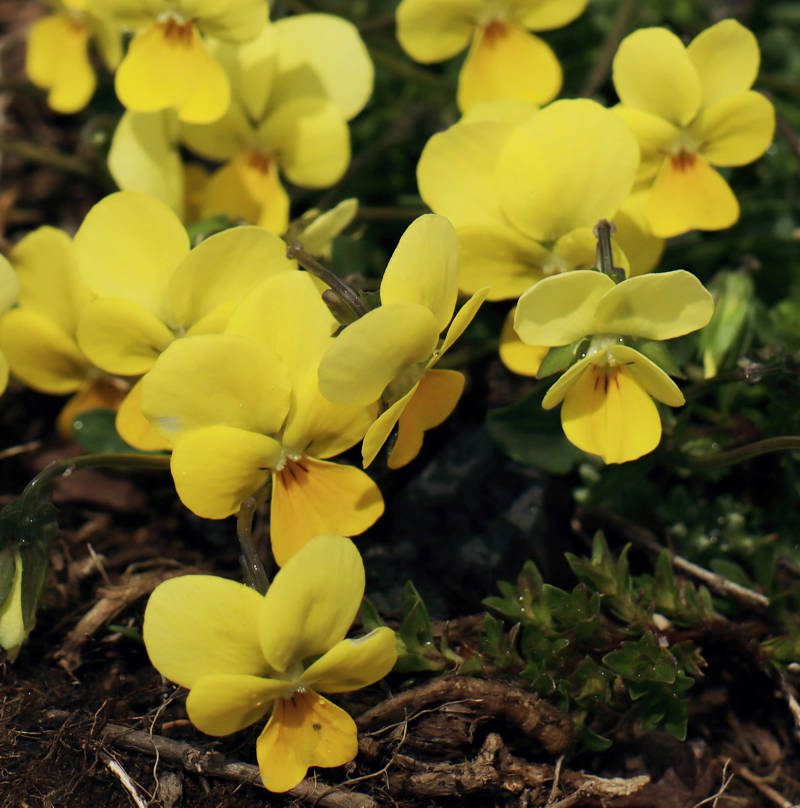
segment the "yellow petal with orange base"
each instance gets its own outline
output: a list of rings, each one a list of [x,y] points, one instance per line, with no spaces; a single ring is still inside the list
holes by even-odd
[[[540,38],[509,22],[496,20],[477,30],[471,47],[459,76],[457,99],[460,110],[465,112],[481,102],[499,99],[517,99],[541,105],[553,99],[561,89],[562,77],[561,66],[551,48]]]
[[[257,758],[263,782],[267,789],[274,792],[284,792],[296,786],[305,776],[309,766],[335,767],[343,765],[355,757],[358,748],[356,724],[346,712],[312,690],[295,693],[291,699],[281,699],[275,703],[271,717],[257,742]]]
[[[513,325],[516,308],[511,308],[504,322],[500,337],[499,356],[504,365],[514,373],[525,376],[536,377],[542,361],[549,350],[549,346],[536,346],[523,343],[517,335]]]
[[[427,371],[418,384],[414,393],[399,418],[397,439],[387,461],[389,468],[395,469],[404,466],[416,457],[422,447],[424,432],[441,424],[449,417],[460,399],[465,383],[465,376],[457,371],[433,369]]]
[[[679,235],[692,229],[713,230],[725,229],[735,223],[740,215],[738,201],[725,180],[700,155],[683,152],[665,160],[652,188],[646,211],[647,220],[654,235],[664,238]]]
[[[28,35],[28,45],[26,57],[26,69],[31,81],[39,87],[48,90],[48,105],[57,112],[74,113],[85,107],[94,92],[96,81],[87,53],[89,28],[68,14],[60,13],[46,16],[36,21],[32,26]]]
[[[383,513],[384,505],[380,491],[368,475],[355,467],[328,462],[309,457],[303,457],[298,460],[289,460],[281,471],[273,475],[271,507],[271,539],[273,553],[277,562],[281,566],[314,536],[325,534],[336,534],[346,536],[358,535],[370,527]]]
[[[250,151],[241,154],[211,175],[200,196],[200,212],[201,218],[223,213],[233,220],[239,219],[256,224],[278,234],[285,232],[289,221],[289,198],[280,180],[276,161],[258,151]]]
[[[58,434],[65,440],[74,440],[73,421],[83,413],[96,409],[117,410],[125,395],[125,390],[122,384],[109,378],[100,377],[85,383],[68,401],[59,414],[56,423]]]
[[[120,100],[127,108],[141,112],[152,112],[167,108],[175,108],[181,121],[198,124],[214,122],[223,116],[230,102],[230,86],[224,70],[209,54],[194,24],[182,25],[171,19],[156,23],[136,34],[131,42],[127,53],[116,73],[116,91]]]
[[[139,380],[119,404],[115,424],[118,434],[131,446],[143,451],[155,451],[169,449],[172,443],[164,438],[143,415],[141,404],[141,380]]]
[[[661,421],[656,407],[651,398],[633,378],[625,366],[610,367],[593,363],[568,392],[561,409],[561,421],[566,437],[581,450],[600,456],[607,463],[621,463],[639,458],[657,447],[661,436]]]

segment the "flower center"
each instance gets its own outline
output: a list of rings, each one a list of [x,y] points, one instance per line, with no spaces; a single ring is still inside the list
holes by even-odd
[[[161,27],[164,38],[170,45],[177,46],[189,47],[193,44],[194,30],[194,25],[191,23],[187,23],[175,15],[170,13],[159,19],[159,24]]]
[[[670,157],[670,159],[673,170],[683,173],[692,169],[696,161],[696,155],[692,153],[683,150],[676,154]]]
[[[602,334],[593,336],[587,349],[584,356],[592,357],[593,364],[598,365],[604,365],[611,368],[617,365],[617,359],[613,352],[613,348],[625,342],[622,336]]]
[[[271,159],[268,155],[257,149],[251,149],[247,155],[247,164],[255,170],[263,174],[268,174],[270,169]]]

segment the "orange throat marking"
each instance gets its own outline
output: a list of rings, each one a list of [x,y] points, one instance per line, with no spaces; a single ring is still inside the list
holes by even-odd
[[[682,151],[675,155],[671,156],[671,165],[674,170],[680,172],[686,172],[692,169],[696,161],[696,155],[686,151]]]
[[[494,20],[484,26],[481,33],[483,42],[487,46],[492,47],[496,46],[500,41],[506,38],[509,32],[507,24],[499,20]]]
[[[192,45],[194,34],[194,25],[191,23],[181,23],[174,19],[170,18],[163,23],[163,27],[164,37],[173,45],[182,45],[188,47]]]
[[[269,174],[270,166],[271,161],[269,156],[257,150],[253,150],[248,153],[247,162],[249,166],[263,174]]]

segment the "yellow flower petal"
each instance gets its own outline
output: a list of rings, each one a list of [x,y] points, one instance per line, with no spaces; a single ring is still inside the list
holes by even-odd
[[[520,340],[514,329],[513,324],[516,308],[511,308],[504,322],[500,337],[499,356],[504,365],[513,372],[520,375],[536,377],[542,361],[549,350],[548,346],[527,345]]]
[[[43,226],[30,233],[17,243],[9,255],[15,271],[8,269],[4,276],[5,289],[0,300],[0,312],[4,311],[16,297],[24,309],[38,313],[60,328],[67,335],[74,337],[79,313],[92,295],[78,277],[76,256],[72,241],[63,231],[47,226]]]
[[[652,397],[670,406],[682,406],[685,402],[683,394],[675,383],[666,372],[642,354],[629,346],[617,345],[610,348],[609,352],[618,364],[625,365],[632,378]]]
[[[311,371],[316,371],[320,358],[330,344],[331,336],[339,325],[322,300],[319,290],[310,274],[292,269],[294,263],[285,258],[285,246],[282,240],[274,237],[284,258],[279,267],[285,271],[277,272],[253,289],[237,308],[228,325],[227,331],[270,346],[284,360],[293,388],[303,384]]]
[[[257,626],[263,656],[276,672],[283,672],[308,657],[321,655],[343,640],[358,611],[364,591],[365,579],[363,563],[359,553],[352,541],[339,535],[317,535],[286,560],[273,581],[261,604]]]
[[[536,104],[545,104],[558,95],[562,81],[562,70],[557,58],[550,47],[542,39],[507,21],[495,20],[476,30],[470,50],[459,75],[457,98],[459,107],[464,113],[483,101],[507,98],[523,100]]]
[[[364,468],[368,467],[374,460],[380,450],[388,439],[397,422],[416,391],[420,382],[417,382],[402,396],[376,418],[365,434],[362,445],[362,462]]]
[[[515,317],[515,329],[523,342],[529,345],[543,345],[554,346],[567,345],[592,332],[595,314],[599,300],[614,286],[613,280],[602,273],[592,270],[576,270],[543,279],[522,295],[518,304]]]
[[[106,196],[90,210],[74,238],[80,273],[89,288],[97,295],[124,298],[140,304],[156,314],[163,313],[165,289],[171,272],[189,252],[190,247],[187,233],[177,216],[162,202],[152,197],[131,191],[124,191]]]
[[[680,142],[682,135],[680,129],[668,121],[653,114],[636,109],[618,105],[612,110],[623,119],[635,136],[640,149],[640,162],[636,177],[637,184],[652,179],[659,172],[665,156],[671,153],[674,145]]]
[[[441,61],[457,54],[468,45],[479,17],[485,10],[485,0],[450,0],[444,3],[433,0],[402,0],[396,11],[397,29],[397,37],[402,47],[415,61],[426,63]]]
[[[385,677],[393,668],[397,658],[397,645],[394,631],[386,627],[378,627],[367,635],[354,639],[345,639],[335,645],[307,669],[300,678],[300,683],[322,692],[345,692],[363,688]]]
[[[222,117],[230,101],[230,88],[227,77],[219,64],[210,56],[193,23],[182,24],[170,19],[152,25],[136,34],[129,45],[127,54],[117,69],[115,85],[118,96],[124,107],[141,112],[153,112],[167,108],[175,108],[180,120],[190,123],[210,123]]]
[[[397,303],[372,310],[342,331],[337,337],[322,359],[319,370],[320,390],[324,396],[337,403],[355,405],[368,405],[379,399],[388,385],[410,367],[427,362],[436,347],[439,331],[436,319],[428,308],[415,304]]]
[[[236,115],[244,125],[242,131],[250,129],[250,122],[262,120],[275,86],[275,79],[277,68],[277,55],[276,28],[275,24],[267,24],[256,38],[244,43],[235,43],[212,40],[209,47],[210,51],[223,67],[231,83],[232,97],[230,108],[222,120],[230,115],[232,108],[237,108]],[[202,136],[202,127],[189,127]],[[217,121],[212,126],[219,127],[222,121]],[[229,154],[220,159],[228,159],[233,155]]]
[[[548,390],[542,401],[542,407],[546,410],[552,409],[563,401],[566,396],[569,392],[581,378],[589,366],[593,364],[595,357],[590,355],[579,360],[567,369]]]
[[[775,125],[775,113],[772,104],[759,93],[750,91],[726,97],[705,108],[691,126],[690,131],[699,143],[698,151],[710,164],[725,166],[743,165],[753,161],[764,153],[772,141]]]
[[[661,438],[661,424],[659,414],[651,398],[634,379],[625,366],[610,367],[592,364],[566,395],[561,412],[562,425],[566,436],[573,444],[584,451],[598,455],[607,463],[621,463],[636,459],[656,448]]]
[[[479,226],[465,226],[457,230],[461,248],[461,271],[459,277],[459,289],[470,294],[485,286],[489,288],[487,299],[492,300],[516,299],[543,276],[543,270],[550,257],[550,251],[535,241],[509,227]]]
[[[759,47],[755,37],[749,30],[733,19],[725,19],[699,33],[688,46],[687,53],[699,76],[702,89],[704,107],[723,98],[744,92],[751,87],[757,75],[760,59]]]
[[[415,458],[422,447],[424,432],[441,424],[448,418],[455,408],[462,394],[465,382],[464,374],[456,371],[431,369],[427,371],[420,381],[399,418],[397,439],[390,453],[387,463],[388,467],[393,469],[402,467]]]
[[[161,320],[140,304],[123,298],[105,297],[94,300],[83,309],[78,327],[78,343],[85,354],[96,366],[111,373],[129,376],[141,375],[149,370],[158,356],[174,340],[174,335]]]
[[[245,106],[233,97],[224,115],[216,121],[196,125],[182,121],[179,122],[180,141],[191,150],[201,156],[213,161],[224,162],[234,159],[239,154],[252,148],[254,144],[255,128],[248,117]],[[217,52],[227,53],[227,49],[216,48]]]
[[[665,248],[665,240],[651,234],[647,223],[646,210],[649,194],[649,190],[641,190],[631,194],[611,220],[616,229],[615,238],[630,262],[630,275],[637,275],[649,272],[658,265]]]
[[[261,228],[252,226],[231,228],[204,240],[191,252],[175,270],[170,279],[168,294],[174,318],[177,323],[187,329],[215,311],[225,307],[231,308],[241,301],[262,281],[278,273],[295,271],[295,263],[287,259],[285,243],[276,235]]]
[[[518,21],[525,27],[536,31],[551,30],[565,26],[582,14],[588,4],[588,0],[534,0],[534,2],[523,2],[515,10]]]
[[[670,272],[640,275],[613,286],[596,304],[596,312],[590,333],[604,333],[636,336],[656,340],[665,340],[680,336],[703,327],[710,321],[714,309],[713,298],[694,275],[683,270],[675,270]]]
[[[0,321],[0,347],[12,372],[27,385],[42,392],[59,395],[76,391],[83,385],[91,369],[91,365],[74,340],[53,322],[34,311],[18,308],[7,313]]]
[[[488,288],[484,287],[475,292],[461,307],[455,315],[446,333],[443,341],[436,355],[428,364],[429,368],[438,361],[441,356],[449,350],[455,342],[463,333],[475,317],[480,307],[488,295]]]
[[[170,579],[158,585],[149,598],[144,614],[143,639],[151,662],[163,676],[184,687],[191,687],[204,676],[219,674],[247,674],[256,676],[268,674],[269,668],[262,654],[255,627],[263,599],[257,592],[239,583],[211,575],[187,575]]]
[[[589,99],[557,101],[539,112],[527,123],[515,128],[504,145],[498,162],[497,175],[502,207],[514,225],[531,238],[547,241],[554,240],[579,227],[594,227],[598,220],[610,217],[629,194],[637,169],[639,152],[635,139],[620,117]]]
[[[699,76],[680,39],[665,28],[645,28],[632,32],[621,42],[613,62],[613,82],[623,105],[654,114],[682,127],[691,121],[700,107],[702,99],[702,89]]]
[[[298,692],[290,699],[276,702],[271,716],[257,743],[257,756],[263,782],[267,789],[274,792],[285,792],[297,785],[303,778],[310,766],[334,767],[345,764],[356,756],[358,749],[356,725],[347,713],[323,697],[310,690],[302,693]]]
[[[0,606],[0,648],[4,649],[10,662],[14,662],[28,633],[25,629],[22,606],[22,580],[23,566],[19,550],[14,549],[13,556],[15,564],[12,580],[4,601]]]
[[[224,424],[254,433],[273,434],[280,430],[289,407],[290,391],[287,372],[281,359],[269,346],[232,334],[217,334],[189,337],[175,341],[160,357],[143,381],[142,394],[142,408],[147,418],[168,438],[203,427]]]
[[[172,109],[149,113],[125,111],[113,135],[108,156],[108,166],[110,173],[121,189],[145,193],[155,197],[171,208],[179,217],[183,217],[184,205],[184,172],[178,145],[178,128],[177,119]]]
[[[309,13],[281,19],[274,24],[277,42],[278,76],[275,81],[279,97],[314,95],[324,95],[332,101],[346,120],[351,119],[363,109],[372,92],[374,69],[366,47],[355,26],[344,18],[328,14]]]
[[[737,199],[724,179],[700,155],[683,152],[665,160],[652,188],[646,211],[648,222],[653,233],[664,238],[679,235],[691,229],[716,230],[727,228],[736,222],[739,216],[739,207]]]
[[[240,219],[257,224],[274,233],[283,233],[288,225],[290,200],[280,180],[276,161],[255,150],[242,153],[212,174],[200,195],[200,213],[203,218],[222,213],[235,220]]]
[[[377,413],[377,407],[348,406],[332,403],[319,392],[318,365],[314,365],[304,378],[293,385],[293,404],[282,433],[282,443],[288,453],[304,454],[321,459],[332,457],[348,449],[361,440]]]
[[[272,111],[257,130],[257,142],[268,154],[274,154],[282,170],[290,181],[303,187],[322,188],[332,185],[339,180],[344,173],[350,160],[350,145],[349,130],[345,119],[337,107],[330,101],[324,98],[302,97],[288,100]]]
[[[42,89],[48,90],[48,103],[51,108],[62,113],[74,113],[85,107],[94,92],[96,80],[88,55],[89,28],[69,14],[58,13],[45,16],[34,23],[29,32],[26,59],[26,70],[32,82]]]
[[[435,316],[439,333],[445,328],[452,318],[458,293],[459,255],[460,247],[455,230],[448,220],[435,214],[429,214],[416,218],[403,234],[387,265],[380,287],[382,305],[413,303],[428,308]]]
[[[422,152],[417,169],[417,177],[420,195],[433,211],[447,217],[457,229],[467,225],[506,227],[507,223],[500,209],[494,175],[499,151],[514,127],[511,123],[484,120],[471,123],[458,123],[430,138]]]
[[[315,536],[329,533],[350,536],[362,534],[383,514],[384,503],[379,489],[368,475],[352,466],[329,462],[306,456],[296,460],[289,460],[281,471],[274,473],[273,480],[270,521],[272,550],[278,564],[282,565]]]
[[[281,458],[281,445],[269,436],[224,425],[217,425],[194,430],[177,438],[172,453],[171,468],[176,490],[182,502],[197,515],[209,519],[221,519],[235,513],[246,498],[255,494],[267,483],[271,469],[277,466]]]
[[[8,363],[4,356],[0,352],[0,394],[6,390],[9,378],[9,368]]]
[[[119,405],[115,422],[115,426],[120,437],[132,447],[145,451],[156,451],[171,448],[171,442],[165,439],[144,416],[141,405],[141,393],[142,383],[140,379],[131,389]]]
[[[4,312],[10,308],[16,300],[20,292],[20,281],[16,273],[9,262],[4,256],[0,255],[0,313]]]
[[[195,681],[186,700],[186,708],[189,719],[200,731],[213,736],[225,736],[246,728],[266,715],[276,699],[284,696],[291,687],[288,682],[257,676],[233,673],[205,675]]]

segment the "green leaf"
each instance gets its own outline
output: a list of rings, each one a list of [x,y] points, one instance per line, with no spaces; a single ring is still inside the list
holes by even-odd
[[[556,410],[545,411],[541,406],[543,391],[537,389],[516,403],[506,407],[488,411],[486,419],[486,427],[490,436],[506,455],[516,461],[555,474],[566,474],[586,455],[568,441],[562,432],[559,415]]]
[[[550,348],[540,364],[537,374],[537,379],[542,379],[547,377],[556,373],[561,373],[569,367],[578,355],[581,349],[588,342],[584,337],[571,344]]]
[[[677,378],[686,378],[686,376],[675,362],[672,357],[666,344],[660,341],[640,340],[636,340],[633,347],[652,361],[668,374]]]
[[[621,676],[629,688],[632,698],[636,699],[642,692],[641,687],[651,682],[673,684],[678,674],[677,662],[667,649],[661,648],[652,633],[648,632],[638,641],[625,641],[618,650],[612,651],[603,656],[602,662]]]
[[[403,619],[397,632],[399,655],[395,668],[397,672],[429,671],[442,670],[445,666],[445,660],[434,644],[429,614],[422,598],[411,581],[406,581],[403,592]]]
[[[127,444],[119,435],[115,427],[116,412],[108,409],[96,409],[84,412],[75,418],[72,425],[72,429],[75,439],[84,451],[91,454],[122,453],[135,453],[140,451]]]
[[[363,597],[360,608],[359,615],[362,625],[367,633],[379,627],[386,625],[384,621],[375,607],[367,597]]]

